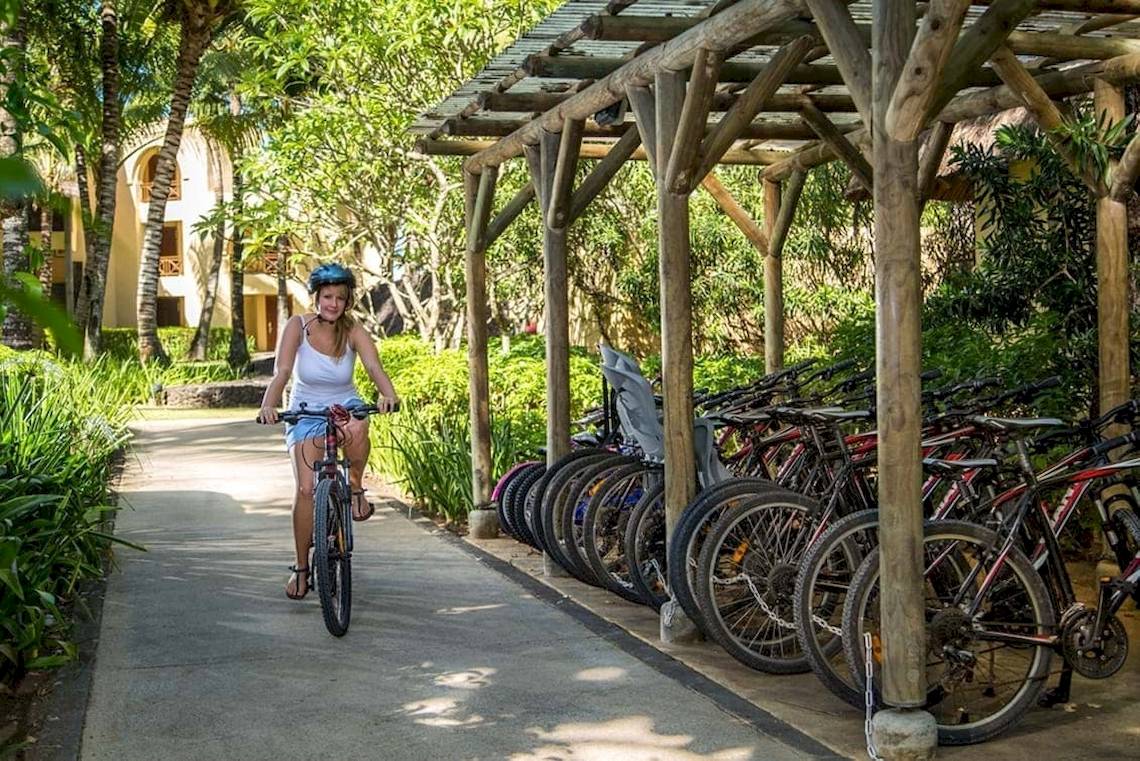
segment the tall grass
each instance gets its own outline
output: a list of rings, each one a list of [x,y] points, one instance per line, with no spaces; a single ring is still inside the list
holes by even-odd
[[[407,407],[398,414],[380,419],[375,428],[374,438],[380,445],[373,448],[372,467],[386,474],[423,508],[453,523],[462,523],[473,504],[470,426],[468,415],[454,411],[434,412]],[[504,472],[516,459],[519,448],[527,446],[517,438],[510,420],[494,419],[492,423],[492,439],[493,467],[495,473]]]
[[[12,683],[26,671],[59,665],[74,655],[62,609],[74,596],[80,581],[99,576],[109,536],[101,530],[108,510],[108,482],[113,455],[127,440],[126,423],[131,409],[132,383],[115,381],[119,366],[108,362],[92,368],[78,364],[58,363],[38,353],[18,354],[0,351],[0,682]]]

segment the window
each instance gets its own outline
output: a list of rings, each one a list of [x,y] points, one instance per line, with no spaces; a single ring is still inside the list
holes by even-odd
[[[183,325],[182,314],[183,299],[180,297],[158,297],[156,305],[156,322],[158,327],[178,327]]]
[[[149,202],[151,189],[156,175],[159,153],[154,151],[142,165],[142,172],[140,180],[142,202]],[[171,183],[168,200],[178,200],[181,196],[181,179],[180,172],[177,162],[175,162],[174,173]]]
[[[159,261],[159,276],[178,276],[183,274],[183,266],[180,239],[180,224],[176,222],[168,222],[163,225],[162,238]]]

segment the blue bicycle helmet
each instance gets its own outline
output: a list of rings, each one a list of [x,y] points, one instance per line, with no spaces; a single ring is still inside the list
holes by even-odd
[[[344,266],[334,262],[330,262],[319,265],[311,272],[308,283],[308,289],[311,294],[316,293],[321,286],[328,285],[342,284],[346,285],[351,289],[355,289],[356,281],[352,272]]]

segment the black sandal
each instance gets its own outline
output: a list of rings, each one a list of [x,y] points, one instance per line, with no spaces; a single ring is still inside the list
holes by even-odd
[[[367,511],[358,515],[355,506],[357,497],[362,497],[367,489],[363,489],[356,490],[352,490],[353,505],[352,516],[353,520],[357,522],[365,521],[373,516],[375,509],[371,502],[366,499],[363,500],[367,508]]]
[[[287,585],[286,594],[289,599],[298,600],[304,599],[313,586],[309,567],[300,567],[292,565],[288,568],[298,577],[294,592],[290,593]],[[304,574],[305,582],[302,586],[300,580],[300,574]]]

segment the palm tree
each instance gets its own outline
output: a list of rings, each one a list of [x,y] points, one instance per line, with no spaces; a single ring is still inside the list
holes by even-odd
[[[169,196],[184,125],[198,69],[203,55],[221,28],[236,16],[237,0],[169,0],[167,12],[179,22],[180,43],[165,138],[158,154],[150,197],[139,271],[137,305],[140,360],[144,362],[155,361],[165,365],[170,360],[157,336],[157,309],[158,269],[166,204]]]
[[[225,247],[227,219],[224,189],[224,156],[229,156],[233,175],[232,191],[233,205],[238,206],[243,191],[239,164],[246,149],[254,144],[263,126],[264,118],[252,110],[243,108],[234,86],[246,64],[239,33],[228,33],[202,62],[200,93],[195,103],[196,124],[206,138],[217,168],[218,184],[215,209],[211,222],[214,227],[214,244],[199,323],[188,353],[190,359],[205,360]],[[242,294],[244,288],[241,267],[230,271],[238,280],[232,296],[233,329],[245,354],[234,358],[234,367],[243,367],[250,361],[245,342]],[[240,265],[240,245],[235,252],[235,261]],[[234,226],[234,238],[239,236],[239,228]]]
[[[0,19],[0,45],[5,52],[0,73],[0,158],[13,158],[21,155],[21,127],[16,114],[7,106],[22,72],[24,50],[23,17],[21,13],[16,20]],[[0,200],[0,222],[2,226],[3,272],[5,279],[18,272],[27,272],[30,264],[26,249],[28,240],[27,200],[22,197],[9,197],[5,194]],[[39,343],[34,324],[29,316],[14,308],[8,308],[0,329],[0,342],[12,348],[21,349],[35,348]]]

